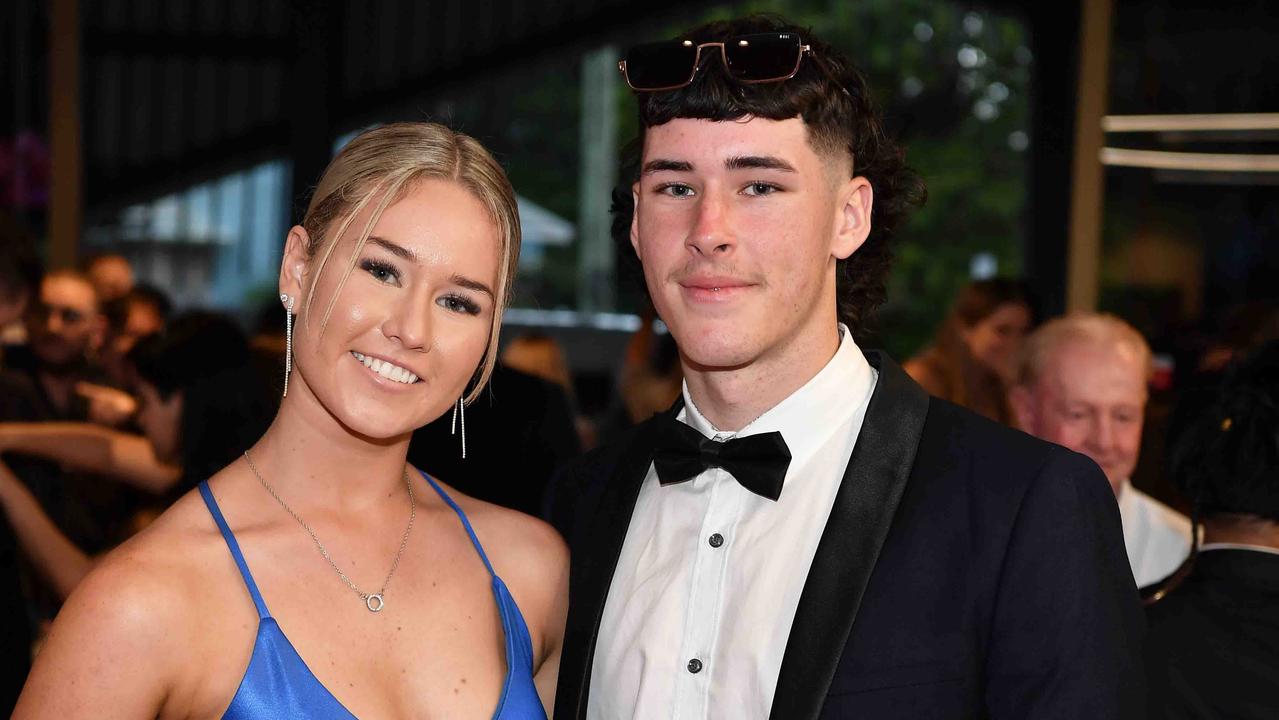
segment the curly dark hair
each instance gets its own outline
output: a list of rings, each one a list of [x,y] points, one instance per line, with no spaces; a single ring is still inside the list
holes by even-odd
[[[777,16],[761,14],[727,21],[714,21],[689,30],[678,37],[695,43],[718,42],[738,35],[773,32],[798,34],[812,49],[793,78],[776,83],[741,84],[728,77],[716,53],[703,53],[702,66],[691,85],[671,91],[637,93],[640,134],[625,152],[624,173],[627,188],[637,177],[645,130],[679,118],[731,120],[749,116],[778,120],[800,117],[807,127],[813,148],[822,154],[845,153],[852,158],[850,177],[866,177],[873,189],[872,229],[866,241],[852,256],[837,263],[837,297],[839,318],[858,334],[870,313],[884,301],[892,259],[891,238],[911,209],[923,203],[927,195],[922,179],[905,164],[905,150],[887,135],[862,72],[809,29],[796,26]],[[628,192],[614,194],[614,240],[626,243],[634,206]]]
[[[1279,522],[1279,353],[1279,341],[1272,341],[1231,366],[1207,406],[1195,408],[1194,417],[1178,432],[1174,433],[1170,457],[1174,482],[1193,501],[1197,515],[1204,517],[1225,513],[1254,515]]]

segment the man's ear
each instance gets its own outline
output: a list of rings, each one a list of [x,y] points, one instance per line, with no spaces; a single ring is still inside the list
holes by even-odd
[[[299,310],[296,304],[301,298],[306,282],[307,254],[306,249],[310,242],[308,232],[298,224],[289,229],[279,274],[279,294],[286,294],[295,299],[294,313]]]
[[[1030,388],[1023,385],[1016,385],[1010,389],[1008,396],[1011,410],[1018,429],[1033,434],[1037,427],[1037,416],[1035,412],[1034,401]]]
[[[835,224],[836,229],[830,253],[837,259],[842,260],[851,256],[866,240],[870,233],[873,205],[873,188],[867,179],[859,176],[847,181],[838,189]]]
[[[630,242],[637,257],[642,264],[643,260],[638,240],[639,182],[632,184],[632,214],[629,237]]]

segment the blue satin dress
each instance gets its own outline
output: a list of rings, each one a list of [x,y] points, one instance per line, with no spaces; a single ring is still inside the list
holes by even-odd
[[[356,720],[354,716],[315,677],[269,612],[235,540],[206,482],[201,482],[199,491],[224,538],[243,578],[260,618],[255,643],[248,668],[224,716],[225,720],[272,720],[313,719]],[[467,518],[460,508],[429,475],[422,473],[424,478],[456,513],[491,577],[491,585],[503,626],[507,671],[502,693],[493,716],[494,720],[545,720],[546,716],[534,684],[532,642],[524,619],[512,595],[494,571]]]

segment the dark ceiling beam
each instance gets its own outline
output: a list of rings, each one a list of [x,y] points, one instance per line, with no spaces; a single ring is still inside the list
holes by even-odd
[[[465,84],[485,75],[521,64],[533,64],[545,57],[588,42],[602,44],[614,39],[621,31],[634,27],[640,18],[626,11],[627,5],[620,3],[597,3],[597,9],[514,40],[491,47],[476,55],[459,57],[456,61],[435,67],[426,73],[387,88],[374,90],[345,100],[340,106],[346,111],[334,117],[338,130],[346,130],[362,127],[402,108],[413,99],[457,85]],[[689,10],[701,4],[710,4],[705,0],[651,0],[644,4],[643,20],[650,21],[677,10]],[[624,38],[621,43],[642,40],[649,38]]]
[[[126,166],[107,172],[91,166],[86,171],[86,205],[96,214],[108,213],[135,203],[153,199],[173,190],[220,177],[270,159],[288,157],[291,125],[285,120],[276,124],[254,128],[240,135],[196,148],[177,156],[139,166]]]
[[[290,126],[289,139],[289,155],[291,162],[290,196],[293,221],[300,222],[312,187],[317,181],[331,158],[335,134],[333,119],[334,109],[342,104],[341,87],[338,75],[341,59],[335,56],[344,51],[340,41],[342,8],[326,0],[290,0],[292,58],[286,88],[293,111],[286,114]]]
[[[286,60],[290,54],[290,37],[253,37],[241,38],[193,33],[165,33],[112,31],[86,33],[84,37],[84,52],[86,60],[106,56],[186,59],[245,60]]]
[[[522,39],[507,43],[385,90],[345,99],[330,97],[329,128],[338,133],[382,119],[417,98],[453,84],[472,81],[481,76],[540,58],[589,41],[602,43],[625,28],[633,26],[637,18],[619,12],[619,4],[610,4]],[[242,134],[156,162],[104,172],[101,168],[87,167],[87,206],[95,213],[102,213],[235,170],[246,168],[271,157],[286,158],[299,152],[293,126],[287,117],[277,124],[252,129]],[[704,0],[654,0],[645,6],[645,20],[653,20],[663,13],[691,7]],[[154,38],[153,34],[113,34],[117,37]],[[293,38],[274,44],[286,51],[292,47]],[[206,38],[201,52],[214,50],[215,43]],[[108,43],[125,54],[138,51]],[[328,85],[333,93],[340,93],[341,86],[335,82]],[[307,188],[292,188],[295,200]],[[176,50],[175,42],[165,46]]]

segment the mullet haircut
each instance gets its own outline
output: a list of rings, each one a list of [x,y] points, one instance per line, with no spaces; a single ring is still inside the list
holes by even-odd
[[[701,67],[690,85],[670,91],[637,93],[640,135],[628,151],[628,181],[636,178],[646,129],[680,118],[726,121],[750,116],[774,120],[803,119],[811,146],[822,156],[842,155],[851,159],[850,177],[866,177],[873,189],[872,227],[866,242],[849,258],[836,262],[838,315],[858,336],[863,333],[868,315],[884,301],[892,257],[890,239],[912,208],[922,204],[927,196],[923,180],[905,164],[905,150],[886,134],[865,78],[850,62],[806,28],[795,26],[774,15],[754,15],[736,20],[711,22],[692,29],[678,37],[695,43],[722,42],[739,35],[762,33],[795,33],[811,47],[794,77],[782,82],[742,84],[727,76],[717,53],[703,53]],[[630,202],[615,202],[615,212],[624,212]]]

